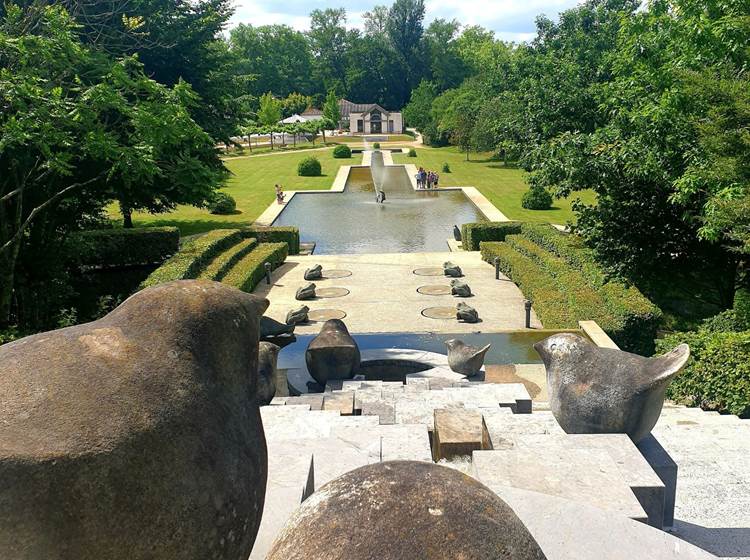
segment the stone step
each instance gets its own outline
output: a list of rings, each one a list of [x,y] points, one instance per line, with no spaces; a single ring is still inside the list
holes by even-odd
[[[332,427],[362,427],[379,425],[377,417],[369,416],[341,416],[337,410],[306,410],[302,404],[292,406],[260,406],[261,416],[267,441],[282,441],[325,438],[330,436]]]
[[[517,446],[504,450],[474,451],[473,456],[474,477],[500,495],[503,488],[510,487],[533,491],[568,499],[619,513],[634,520],[647,522],[648,516],[625,480],[615,462],[606,450],[591,448],[568,448],[555,446],[535,448]]]

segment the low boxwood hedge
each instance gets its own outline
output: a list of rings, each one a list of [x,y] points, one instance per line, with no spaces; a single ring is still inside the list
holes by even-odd
[[[198,278],[216,281],[221,281],[236,263],[256,247],[257,243],[257,239],[253,238],[247,238],[223,252],[214,258],[199,275]]]
[[[480,248],[480,243],[484,241],[504,241],[507,234],[520,234],[522,222],[476,222],[463,224],[461,228],[463,249],[467,251],[478,251]]]
[[[262,243],[237,262],[233,268],[223,277],[222,282],[237,288],[246,292],[252,292],[256,285],[262,280],[265,275],[265,263],[270,262],[274,269],[285,261],[288,253],[288,247],[287,243]]]
[[[686,343],[690,346],[691,356],[685,368],[672,381],[667,390],[667,396],[679,403],[738,415],[746,418],[750,416],[750,331],[736,332],[704,332],[675,333],[657,341],[656,349],[658,353],[664,353],[681,343]]]
[[[525,296],[532,301],[538,317],[546,328],[561,329],[578,328],[577,319],[571,310],[566,299],[557,288],[554,278],[530,258],[520,253],[506,243],[498,242],[482,242],[480,248],[482,257],[485,261],[492,262],[498,257],[501,272],[513,280],[519,287]]]
[[[521,229],[522,235],[545,249],[561,258],[570,265],[580,271],[585,281],[594,286],[603,298],[608,312],[614,317],[618,318],[620,325],[614,333],[608,333],[619,346],[634,352],[648,354],[652,351],[653,343],[662,315],[661,310],[640,292],[635,286],[627,284],[620,280],[609,276],[597,262],[593,252],[585,246],[580,238],[561,232],[549,225],[523,223]]]
[[[143,283],[141,287],[143,288],[175,280],[196,278],[205,267],[220,253],[240,242],[244,236],[242,231],[238,229],[220,229],[211,231],[205,234],[186,241],[178,252],[160,267],[153,272]]]
[[[289,255],[295,255],[299,254],[300,246],[300,235],[298,227],[288,226],[274,226],[268,227],[250,226],[243,229],[244,235],[248,237],[255,237],[261,243],[265,243],[286,242],[289,247]]]
[[[178,251],[180,237],[178,227],[152,227],[147,228],[91,230],[73,233],[67,240],[67,251],[75,262],[81,266],[104,267],[118,267],[137,266],[161,263]]]

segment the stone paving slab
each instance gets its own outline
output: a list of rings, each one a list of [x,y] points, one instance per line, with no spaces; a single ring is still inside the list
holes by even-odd
[[[628,485],[623,479],[619,469],[608,453],[600,449],[521,448],[515,447],[507,450],[477,451],[473,452],[473,467],[476,478],[493,490],[509,487],[535,491],[576,501],[617,512],[626,517],[645,522],[649,518]]]
[[[352,391],[334,391],[329,393],[324,393],[323,404],[323,410],[336,410],[342,415],[354,415],[354,395]]]
[[[254,293],[270,300],[270,306],[265,314],[284,322],[288,310],[300,306],[294,297],[298,287],[304,283],[303,274],[306,268],[319,263],[326,269],[335,268],[353,271],[350,277],[335,279],[336,286],[350,290],[349,295],[333,300],[313,300],[305,303],[312,309],[334,306],[347,314],[345,322],[352,333],[383,332],[494,332],[511,329],[523,329],[525,325],[524,297],[516,285],[506,278],[495,280],[494,267],[482,261],[479,252],[457,253],[410,253],[386,254],[290,256],[284,264],[272,273],[272,285],[259,284]],[[460,323],[454,319],[434,320],[420,315],[423,308],[442,305],[456,307],[456,299],[452,296],[427,296],[417,293],[416,289],[425,283],[424,278],[413,274],[413,270],[420,267],[439,266],[448,259],[460,265],[475,295],[470,304],[478,310],[482,322],[474,324]],[[297,325],[296,332],[300,334],[318,334],[321,324],[313,322],[306,325]],[[542,325],[532,312],[532,326],[539,329]]]

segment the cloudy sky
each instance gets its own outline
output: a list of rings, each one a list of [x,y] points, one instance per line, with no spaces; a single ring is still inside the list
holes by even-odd
[[[496,32],[497,36],[505,40],[521,41],[529,39],[534,35],[534,21],[536,16],[543,13],[555,19],[559,12],[577,4],[577,0],[426,0],[426,23],[438,18],[459,20],[462,24],[481,25]],[[377,4],[390,5],[390,0],[236,0],[236,12],[231,22],[232,26],[242,23],[257,25],[276,24],[286,24],[302,31],[309,27],[309,12],[317,8],[346,8],[348,16],[348,24],[352,27],[362,27],[362,14]]]

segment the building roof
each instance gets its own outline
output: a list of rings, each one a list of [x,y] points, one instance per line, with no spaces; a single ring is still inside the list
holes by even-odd
[[[342,118],[347,118],[353,113],[367,113],[377,108],[382,112],[386,114],[390,114],[394,111],[388,111],[381,106],[375,103],[354,103],[345,99],[341,99],[339,102],[339,107]]]

